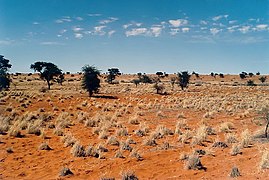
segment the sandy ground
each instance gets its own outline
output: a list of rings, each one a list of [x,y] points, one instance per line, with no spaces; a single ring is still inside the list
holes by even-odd
[[[63,86],[53,84],[51,91],[43,93],[39,91],[42,86],[46,86],[45,82],[39,80],[37,75],[22,75],[14,78],[16,88],[12,85],[11,90],[1,94],[0,105],[1,122],[4,118],[8,118],[9,129],[0,135],[0,179],[93,179],[110,178],[121,179],[123,173],[132,172],[140,179],[229,179],[232,168],[237,167],[242,175],[237,179],[269,179],[269,170],[260,168],[263,153],[267,152],[268,142],[266,138],[254,138],[259,130],[264,130],[264,121],[258,118],[257,111],[269,105],[269,96],[268,86],[261,86],[258,80],[258,75],[251,78],[260,86],[252,87],[245,86],[248,79],[241,80],[238,75],[228,75],[222,78],[203,75],[199,79],[192,77],[190,87],[182,92],[176,85],[172,91],[169,77],[161,79],[165,86],[167,95],[157,95],[152,85],[145,85],[141,84],[137,87],[128,81],[135,79],[135,75],[124,75],[116,78],[121,84],[109,85],[103,81],[99,97],[88,97],[86,92],[80,88],[80,76],[67,76]],[[59,136],[54,133],[56,127],[60,126],[60,122],[70,122],[70,126],[61,129],[65,135],[72,135],[85,149],[90,145],[95,146],[102,145],[109,151],[100,153],[100,158],[86,156],[82,157],[74,157],[72,153],[72,147],[64,145],[63,136]],[[115,136],[122,145],[129,137],[137,144],[129,144],[133,150],[138,152],[142,158],[131,157],[132,151],[122,150],[123,158],[118,158],[114,156],[121,146],[110,145],[107,141],[94,132],[98,128],[109,137]],[[205,150],[206,154],[197,155],[205,168],[201,170],[186,169],[187,160],[182,160],[182,154],[192,155],[196,150]],[[37,127],[42,131],[42,135],[29,134],[27,126],[41,119],[42,115],[52,117],[42,121]],[[172,131],[155,139],[156,146],[145,145],[145,141],[157,133],[160,126]],[[211,127],[215,133],[207,134],[201,144],[196,144],[194,140],[199,136],[199,127]],[[242,147],[243,141],[245,137],[240,135],[248,128],[250,142],[247,148]],[[68,167],[74,174],[69,176],[59,176],[60,170],[64,167]],[[147,126],[149,130],[142,138],[136,134],[136,130]],[[241,147],[240,154],[233,156],[229,153],[235,144]],[[13,137],[10,132],[13,127],[17,127],[21,133],[23,137]],[[233,134],[238,139],[236,143],[229,143],[225,137],[229,134]],[[45,141],[53,150],[40,150],[39,145]],[[228,121],[233,126],[225,132],[220,126]],[[88,127],[84,125],[89,119],[98,122],[94,127]],[[212,147],[215,142],[224,142],[228,148]],[[118,132],[121,128],[128,131],[128,135],[120,135]],[[176,125],[181,122],[180,133],[175,133]],[[192,135],[185,141],[180,140],[188,133]],[[18,122],[27,122],[26,128],[22,128]],[[132,118],[137,120],[136,124],[129,123]],[[29,113],[36,117],[29,120]],[[63,119],[59,118],[63,113],[67,114]],[[13,153],[7,152],[8,148],[12,149]]]

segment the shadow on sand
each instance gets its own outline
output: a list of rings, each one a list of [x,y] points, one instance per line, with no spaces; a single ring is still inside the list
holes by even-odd
[[[110,99],[117,99],[119,98],[115,96],[103,95],[93,95],[92,98],[97,98]]]

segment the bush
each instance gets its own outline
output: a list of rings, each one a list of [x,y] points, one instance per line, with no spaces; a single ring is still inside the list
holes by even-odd
[[[73,175],[73,173],[69,168],[65,167],[62,169],[61,170],[59,175],[61,176],[64,176]]]
[[[256,85],[253,80],[248,80],[247,82],[247,86],[256,86]]]

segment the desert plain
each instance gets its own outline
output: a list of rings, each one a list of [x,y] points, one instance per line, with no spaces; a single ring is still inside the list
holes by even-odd
[[[176,84],[172,87],[170,80],[173,75],[161,78],[165,91],[163,95],[157,94],[152,84],[140,84],[136,87],[130,80],[137,78],[137,75],[122,75],[117,77],[118,84],[107,84],[102,77],[100,92],[91,97],[81,87],[81,74],[66,75],[62,86],[54,82],[49,91],[41,91],[47,84],[36,74],[31,75],[24,74],[12,77],[13,83],[8,91],[1,91],[0,96],[0,179],[121,179],[131,175],[140,179],[229,179],[238,175],[237,179],[269,179],[269,141],[265,136],[266,118],[267,112],[263,110],[269,106],[269,87],[266,82],[262,83],[258,80],[260,76],[242,79],[237,75],[226,75],[222,78],[208,75],[192,76],[188,88],[182,91]],[[257,86],[246,86],[248,79],[253,79]],[[73,173],[65,176],[62,168],[67,168]]]

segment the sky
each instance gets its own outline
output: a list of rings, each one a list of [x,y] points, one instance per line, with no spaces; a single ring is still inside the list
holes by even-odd
[[[269,0],[137,0],[133,1],[119,0],[0,0],[0,54],[9,59],[12,65],[11,72],[32,72],[29,65],[37,61],[54,62],[62,71],[78,72],[86,64],[93,65],[105,73],[109,67],[118,67],[122,73],[154,73],[158,71],[173,73],[187,70],[190,72],[194,71],[204,75],[213,72],[229,74],[237,74],[243,71],[256,73],[269,74]]]

